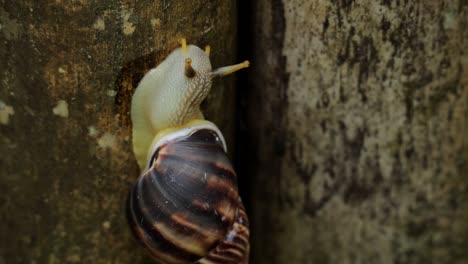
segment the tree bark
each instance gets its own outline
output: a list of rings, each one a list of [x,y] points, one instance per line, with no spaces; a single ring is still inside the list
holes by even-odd
[[[249,71],[249,87],[241,93],[243,105],[242,122],[246,128],[241,136],[244,143],[240,150],[243,165],[240,176],[250,178],[251,196],[252,263],[466,263],[468,259],[468,179],[468,152],[467,139],[468,109],[467,4],[463,1],[370,1],[350,1],[259,0],[252,3],[250,14],[253,28],[252,41],[252,67]]]
[[[0,0],[0,72],[1,76],[0,103],[0,212],[3,223],[0,228],[0,263],[152,263],[131,237],[125,218],[125,203],[127,192],[139,173],[131,148],[131,135],[129,111],[132,93],[145,72],[159,63],[178,45],[178,40],[183,36],[191,43],[203,47],[209,44],[212,48],[211,58],[214,67],[233,63],[235,54],[236,6],[233,1],[128,1],[124,0],[104,1],[14,1]],[[232,145],[234,128],[234,93],[232,76],[216,82],[204,108],[207,118],[218,124],[228,140],[228,145]]]

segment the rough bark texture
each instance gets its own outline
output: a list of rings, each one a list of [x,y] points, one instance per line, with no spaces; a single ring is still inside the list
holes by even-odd
[[[467,1],[404,1],[400,0],[372,1],[339,0],[335,1],[273,0],[257,0],[252,5],[252,67],[249,72],[249,89],[243,89],[241,106],[245,106],[243,119],[245,144],[240,151],[247,154],[242,177],[251,177],[251,211],[253,243],[252,247],[253,263],[468,263],[468,179],[468,159],[467,138],[468,110]]]
[[[1,76],[0,105],[0,211],[2,222],[0,229],[0,263],[151,263],[137,244],[132,239],[124,216],[125,202],[128,189],[138,175],[136,162],[131,151],[129,109],[131,94],[146,71],[160,62],[177,44],[182,35],[191,43],[203,46],[209,44],[212,48],[212,64],[216,66],[233,63],[235,52],[236,16],[235,1],[128,1],[124,0],[102,1],[16,1],[0,0],[0,72]],[[216,82],[214,88],[204,107],[207,117],[219,125],[232,146],[234,95],[232,76]]]

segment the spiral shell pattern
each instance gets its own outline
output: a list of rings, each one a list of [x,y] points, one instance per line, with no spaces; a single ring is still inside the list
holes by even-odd
[[[248,263],[249,245],[249,237],[248,220],[238,192],[236,174],[224,150],[219,137],[215,131],[208,129],[195,130],[192,134],[164,143],[155,151],[149,169],[139,177],[129,195],[127,211],[128,220],[135,236],[157,261],[163,263]]]

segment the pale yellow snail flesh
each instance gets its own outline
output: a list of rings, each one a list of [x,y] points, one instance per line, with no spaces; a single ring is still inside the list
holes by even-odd
[[[248,61],[234,65],[220,68],[213,71],[209,57],[210,51],[209,45],[204,51],[195,45],[187,45],[183,38],[181,47],[175,50],[160,64],[155,68],[149,71],[140,82],[133,96],[131,109],[133,149],[141,170],[146,169],[150,147],[157,134],[165,129],[173,129],[184,125],[191,120],[203,120],[204,117],[200,109],[200,105],[210,91],[213,77],[224,76],[249,66]],[[190,66],[196,74],[192,77],[186,77],[187,59],[190,59]]]

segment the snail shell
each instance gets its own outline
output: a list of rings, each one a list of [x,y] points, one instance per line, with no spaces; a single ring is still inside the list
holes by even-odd
[[[129,194],[127,216],[133,233],[154,258],[162,263],[248,263],[249,247],[249,238],[248,219],[238,191],[236,174],[226,154],[226,149],[223,137],[215,125],[203,120],[201,125],[190,126],[173,131],[158,139],[151,151],[147,169],[139,178]]]

